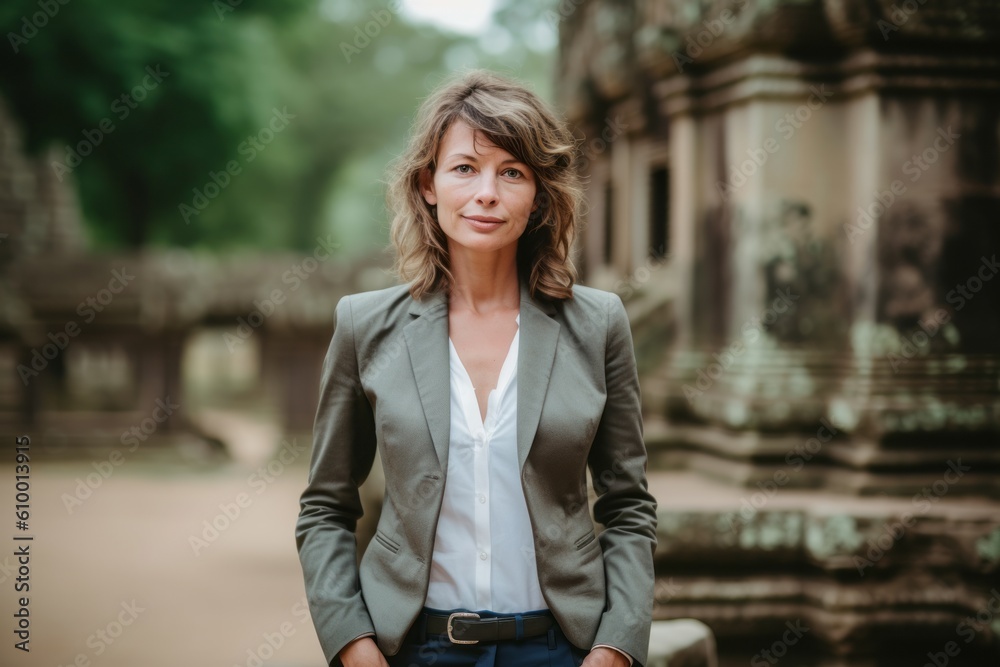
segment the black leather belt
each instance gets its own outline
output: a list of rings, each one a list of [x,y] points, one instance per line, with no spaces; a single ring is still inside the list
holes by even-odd
[[[517,624],[514,616],[497,618],[480,618],[478,614],[471,612],[456,612],[449,615],[432,614],[424,612],[426,634],[447,634],[450,641],[457,644],[474,644],[484,641],[496,641],[517,638]],[[554,618],[549,614],[543,615],[522,616],[522,637],[533,637],[546,634],[554,625]]]

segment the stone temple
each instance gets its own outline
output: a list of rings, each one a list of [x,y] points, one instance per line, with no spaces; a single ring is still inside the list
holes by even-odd
[[[550,16],[560,30],[557,84],[560,104],[580,132],[590,200],[580,258],[593,284],[618,291],[629,304],[643,376],[647,444],[660,511],[658,617],[696,617],[714,629],[722,665],[1000,665],[1000,80],[1000,3],[955,0],[818,0],[648,1],[566,0]]]

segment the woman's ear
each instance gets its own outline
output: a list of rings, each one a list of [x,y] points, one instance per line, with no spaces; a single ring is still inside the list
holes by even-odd
[[[437,202],[433,179],[433,174],[429,168],[425,168],[420,171],[419,179],[420,191],[426,202],[431,206],[435,206]]]

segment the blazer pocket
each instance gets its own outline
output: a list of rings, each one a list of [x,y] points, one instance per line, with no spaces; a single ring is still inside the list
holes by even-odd
[[[596,534],[592,529],[588,533],[579,538],[575,541],[574,545],[577,550],[582,550],[588,547],[592,543],[596,540]]]
[[[400,548],[399,544],[388,537],[383,533],[377,530],[374,537],[379,544],[394,554],[399,552]]]

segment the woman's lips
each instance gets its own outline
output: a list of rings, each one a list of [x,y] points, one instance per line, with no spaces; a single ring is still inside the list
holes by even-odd
[[[496,218],[484,216],[463,216],[464,219],[475,229],[483,231],[490,231],[495,229],[504,224],[503,220]]]

